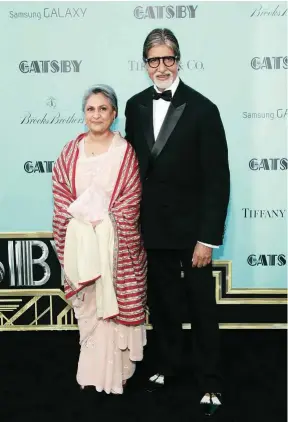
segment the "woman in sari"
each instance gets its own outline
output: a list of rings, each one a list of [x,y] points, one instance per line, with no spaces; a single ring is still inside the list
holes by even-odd
[[[91,385],[99,392],[122,394],[126,380],[132,376],[135,370],[135,362],[143,359],[143,348],[146,344],[145,321],[146,289],[146,255],[141,241],[139,225],[139,206],[141,195],[141,187],[137,160],[133,149],[118,132],[112,132],[110,128],[117,115],[117,98],[112,88],[106,85],[97,85],[87,92],[83,100],[83,110],[88,131],[65,145],[53,168],[53,194],[54,200],[53,231],[58,257],[65,274],[65,297],[71,301],[79,327],[81,349],[78,363],[77,380],[82,389]]]

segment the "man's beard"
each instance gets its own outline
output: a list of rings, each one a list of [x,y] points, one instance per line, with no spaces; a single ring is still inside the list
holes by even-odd
[[[158,88],[161,89],[166,89],[170,87],[172,85],[173,81],[173,76],[172,72],[166,71],[164,74],[160,73],[156,73],[153,77],[153,81]],[[163,81],[160,80],[156,77],[160,75],[170,76],[169,77],[167,80]]]

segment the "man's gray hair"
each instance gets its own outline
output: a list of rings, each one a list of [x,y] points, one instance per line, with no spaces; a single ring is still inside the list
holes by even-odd
[[[143,49],[143,58],[144,62],[147,59],[149,50],[153,47],[159,45],[166,45],[172,49],[179,62],[180,58],[180,50],[178,41],[172,31],[166,28],[160,29],[162,28],[158,28],[151,31],[146,38],[144,42]]]
[[[118,102],[116,94],[114,90],[111,86],[103,84],[97,84],[88,89],[85,93],[83,98],[82,105],[82,110],[84,113],[88,99],[92,96],[90,95],[101,93],[107,97],[111,105],[116,112],[116,118],[118,114]]]

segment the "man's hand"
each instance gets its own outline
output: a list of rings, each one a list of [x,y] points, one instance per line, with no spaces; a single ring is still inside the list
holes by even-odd
[[[197,267],[199,268],[207,266],[211,261],[212,259],[212,251],[213,249],[198,242],[195,247],[193,254],[192,261],[192,267]]]

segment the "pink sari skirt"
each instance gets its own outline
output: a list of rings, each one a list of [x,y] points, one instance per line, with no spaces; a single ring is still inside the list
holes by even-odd
[[[72,303],[74,310],[75,316],[78,321],[80,336],[80,346],[81,346],[76,380],[82,387],[89,386],[94,386],[98,392],[106,391],[106,393],[123,394],[123,382],[130,378],[134,374],[135,368],[135,362],[143,360],[143,348],[146,344],[146,331],[144,325],[136,326],[127,326],[97,318],[96,313],[96,293],[95,284],[84,288],[80,297],[73,298]]]

